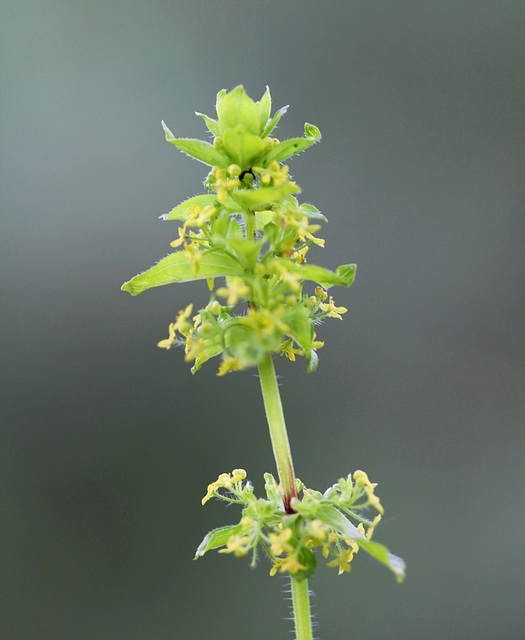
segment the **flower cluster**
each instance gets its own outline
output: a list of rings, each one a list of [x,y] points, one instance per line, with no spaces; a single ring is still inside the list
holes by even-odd
[[[365,471],[357,471],[345,478],[341,479],[323,493],[305,487],[301,481],[297,480],[298,498],[292,499],[293,514],[285,514],[280,486],[271,474],[265,474],[266,498],[257,498],[244,470],[238,468],[231,473],[221,474],[216,481],[209,485],[203,504],[213,497],[242,506],[242,513],[239,523],[215,529],[208,533],[197,550],[196,558],[213,549],[239,556],[251,556],[251,566],[256,565],[260,548],[266,553],[273,564],[269,574],[288,573],[298,579],[308,578],[314,571],[317,563],[315,552],[317,548],[329,566],[338,568],[339,574],[350,571],[354,555],[362,548],[393,571],[398,581],[402,581],[405,574],[404,562],[389,552],[383,545],[371,540],[375,528],[380,521],[383,513],[383,508],[375,492],[376,483],[371,483]],[[371,517],[366,514],[371,509],[376,515]]]
[[[317,367],[317,350],[324,344],[316,338],[314,326],[328,316],[341,319],[346,307],[337,306],[326,290],[333,285],[349,286],[355,277],[355,265],[343,265],[334,272],[309,263],[306,257],[312,245],[323,247],[325,242],[316,235],[325,218],[314,205],[299,202],[295,196],[301,189],[290,177],[288,167],[283,161],[314,144],[321,136],[317,127],[305,124],[305,137],[280,141],[271,135],[287,107],[280,109],[271,117],[271,98],[268,88],[258,103],[247,96],[241,85],[229,92],[222,90],[216,98],[217,120],[200,113],[213,137],[213,143],[192,139],[176,138],[163,122],[167,140],[184,152],[211,167],[204,184],[207,192],[188,199],[162,217],[181,223],[171,247],[178,249],[151,268],[123,285],[124,289],[135,295],[149,288],[173,282],[206,279],[211,292],[210,302],[192,316],[193,305],[187,306],[170,326],[168,338],[158,343],[161,348],[184,345],[186,360],[194,362],[193,373],[212,357],[223,356],[218,375],[259,364],[268,353],[280,353],[294,362],[298,354],[305,357],[309,372]],[[308,293],[305,284],[313,281],[315,290]]]

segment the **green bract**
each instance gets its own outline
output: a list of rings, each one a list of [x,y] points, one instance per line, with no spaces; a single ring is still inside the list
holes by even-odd
[[[182,222],[172,246],[178,250],[161,259],[157,264],[125,283],[122,289],[136,295],[154,286],[206,279],[212,292],[209,304],[191,317],[185,311],[170,325],[169,338],[158,343],[162,348],[184,343],[187,359],[194,361],[193,372],[211,357],[223,356],[219,374],[256,365],[270,352],[279,353],[293,360],[300,354],[306,358],[308,370],[314,370],[318,360],[316,351],[324,344],[316,339],[314,325],[326,317],[340,317],[347,309],[336,306],[325,290],[334,285],[350,287],[355,276],[355,265],[343,265],[334,271],[306,262],[310,245],[324,246],[324,241],[315,235],[326,218],[311,204],[299,202],[295,196],[301,188],[290,178],[287,167],[282,161],[308,148],[322,138],[318,128],[310,124],[305,124],[305,137],[280,141],[269,136],[287,109],[282,107],[272,117],[270,92],[267,88],[260,101],[254,102],[239,85],[230,92],[220,91],[216,102],[217,120],[198,112],[214,137],[213,144],[205,141],[175,137],[163,121],[166,139],[185,153],[210,166],[211,170],[205,181],[206,193],[191,197],[175,207],[162,218]],[[308,282],[315,286],[307,291]]]

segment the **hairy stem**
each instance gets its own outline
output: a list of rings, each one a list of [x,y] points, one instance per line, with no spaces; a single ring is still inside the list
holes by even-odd
[[[294,469],[281,400],[278,387],[275,371],[271,354],[267,354],[259,365],[260,381],[272,446],[280,482],[282,487],[284,508],[287,513],[293,513],[290,503],[292,498],[298,497]]]
[[[292,458],[275,370],[271,354],[267,354],[263,361],[259,365],[260,381],[268,425],[275,459],[283,494],[283,503],[286,513],[295,513],[290,503],[293,498],[298,496]],[[308,583],[307,579],[298,580],[292,577],[291,586],[296,636],[296,640],[313,640],[312,632]]]
[[[311,619],[309,591],[307,579],[298,580],[292,577],[291,580],[292,598],[295,624],[296,640],[312,640],[313,638]]]

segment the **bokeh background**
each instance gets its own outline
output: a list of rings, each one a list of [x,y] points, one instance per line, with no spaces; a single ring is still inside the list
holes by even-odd
[[[322,567],[312,581],[318,638],[516,639],[525,633],[524,323],[525,5],[522,0],[470,2],[159,1],[2,0],[0,26],[1,73],[2,359],[2,639],[7,640],[163,640],[291,637],[285,579],[269,577],[265,560],[252,572],[244,561],[215,553],[193,563],[193,552],[208,529],[238,517],[218,504],[199,505],[207,484],[224,471],[245,466],[259,491],[273,463],[255,371],[217,379],[215,362],[192,377],[180,351],[166,352],[154,347],[180,307],[207,299],[206,284],[159,288],[132,299],[119,285],[167,253],[177,227],[157,218],[184,199],[201,191],[206,168],[164,142],[160,119],[180,136],[203,137],[204,127],[194,110],[212,115],[216,91],[242,83],[256,100],[269,84],[276,107],[292,105],[276,134],[281,138],[302,134],[305,120],[321,127],[323,143],[290,161],[291,172],[303,189],[302,200],[315,203],[331,220],[324,230],[328,246],[316,256],[327,268],[356,261],[359,273],[352,289],[335,291],[337,303],[350,309],[343,322],[330,320],[318,332],[326,340],[317,374],[306,375],[303,363],[277,362],[297,472],[308,485],[322,490],[353,469],[364,468],[377,483],[387,516],[376,537],[408,561],[408,578],[402,586],[363,553],[347,576]]]

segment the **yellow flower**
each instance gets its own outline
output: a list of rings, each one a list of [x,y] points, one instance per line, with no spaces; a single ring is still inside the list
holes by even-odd
[[[374,494],[374,490],[378,483],[371,483],[366,473],[362,470],[358,470],[354,472],[353,477],[356,482],[357,486],[362,487],[366,494],[367,495],[368,503],[376,509],[380,514],[384,514],[384,510],[382,506],[378,497]]]
[[[217,290],[217,295],[227,299],[226,302],[227,305],[234,305],[238,302],[239,298],[245,298],[250,293],[250,289],[239,276],[234,276],[229,279],[228,287],[222,287]]]
[[[294,348],[292,340],[287,340],[281,344],[277,352],[281,355],[285,355],[290,361],[295,362],[296,358],[295,357],[296,354],[302,354],[302,349]]]
[[[270,576],[275,576],[278,571],[282,573],[288,572],[292,574],[296,573],[307,568],[306,566],[301,564],[298,560],[295,555],[291,554],[285,558],[277,560],[273,566],[270,571]]]
[[[371,539],[375,528],[380,521],[381,521],[382,517],[381,513],[378,513],[375,517],[371,524],[369,526],[367,530],[366,535],[367,539]]]
[[[244,534],[240,534],[242,535],[237,535],[229,539],[226,544],[226,548],[219,550],[219,553],[233,553],[235,556],[240,557],[246,555],[252,546],[251,536]]]
[[[289,553],[293,551],[293,547],[288,542],[293,534],[292,529],[285,529],[277,534],[273,533],[269,533],[270,547],[271,550],[274,555],[278,556],[284,553]]]
[[[190,323],[187,321],[192,312],[193,304],[189,304],[184,310],[180,310],[174,323],[170,323],[169,328],[169,338],[160,341],[157,345],[159,347],[169,349],[176,341],[176,333],[177,331],[183,335],[186,335],[192,327]]]
[[[246,471],[243,469],[234,469],[232,474],[227,473],[223,473],[218,476],[217,480],[207,486],[207,493],[201,501],[203,505],[214,496],[218,489],[223,488],[231,488],[233,484],[241,483],[246,477]]]
[[[336,556],[336,558],[328,563],[328,566],[333,567],[339,566],[338,576],[345,572],[348,572],[352,569],[350,564],[353,558],[354,554],[354,550],[350,548],[346,549],[342,549],[339,555]]]
[[[187,246],[184,255],[185,259],[189,262],[193,264],[193,277],[195,278],[197,275],[200,261],[203,259],[203,254],[199,252],[199,248],[197,244],[193,242]]]
[[[333,300],[331,295],[328,303],[320,303],[319,307],[326,312],[328,317],[333,317],[343,320],[340,314],[345,313],[348,311],[346,307],[336,307]]]
[[[293,553],[284,558],[280,565],[279,570],[281,573],[288,572],[294,574],[302,570],[308,569],[306,565],[301,564],[297,558]]]
[[[217,375],[222,376],[229,372],[234,371],[242,370],[243,366],[239,359],[234,357],[231,357],[224,359],[220,366]]]
[[[178,232],[179,238],[171,242],[170,245],[172,247],[176,247],[181,246],[184,242],[186,238],[185,231],[186,231],[185,226],[183,226],[178,228]]]

